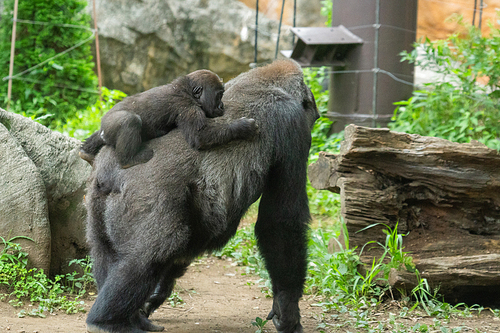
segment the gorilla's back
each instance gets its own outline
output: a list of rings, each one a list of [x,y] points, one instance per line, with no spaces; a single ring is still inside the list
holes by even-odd
[[[272,171],[275,166],[300,158],[306,163],[310,142],[310,123],[301,102],[307,94],[304,90],[302,72],[299,65],[292,61],[282,61],[244,73],[227,83],[223,100],[226,110],[224,116],[210,120],[214,122],[227,122],[243,117],[254,118],[259,128],[259,134],[251,141],[239,140],[205,151],[198,151],[191,149],[177,129],[166,135],[148,142],[148,147],[154,149],[154,156],[149,162],[126,169],[120,169],[113,156],[111,148],[97,157],[93,175],[113,174],[114,187],[120,189],[119,193],[111,194],[106,201],[106,221],[110,234],[120,234],[119,242],[126,242],[137,233],[147,236],[148,242],[159,243],[176,228],[182,225],[191,230],[199,229],[206,241],[202,241],[206,249],[213,249],[224,245],[235,232],[239,221],[250,205],[260,197],[271,177],[275,177]]]

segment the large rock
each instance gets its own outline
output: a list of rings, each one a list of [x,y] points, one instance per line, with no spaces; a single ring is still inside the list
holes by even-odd
[[[151,0],[147,1],[129,0],[112,1],[96,0],[103,84],[110,88],[119,89],[129,94],[136,93],[167,83],[179,76],[201,68],[209,69],[217,73],[226,81],[249,68],[249,64],[254,61],[254,45],[255,11],[236,0]],[[278,27],[278,22],[261,15],[259,19],[258,61],[262,62],[274,59]],[[291,49],[291,36],[286,27],[282,27],[282,34],[280,40],[280,49]],[[89,11],[93,7],[89,1]]]
[[[9,123],[0,117],[0,186],[1,190],[0,201],[0,236],[7,240],[17,237],[13,241],[21,244],[24,250],[29,253],[29,260],[34,266],[48,271],[50,267],[51,247],[51,236],[46,195],[44,183],[40,173],[16,139],[9,134]],[[29,237],[31,241],[18,236]]]
[[[87,252],[85,237],[85,219],[86,213],[83,201],[86,180],[90,172],[90,166],[78,157],[80,141],[65,136],[57,132],[53,132],[45,127],[25,117],[0,109],[0,123],[4,125],[3,137],[7,145],[12,146],[16,144],[29,162],[26,168],[32,168],[39,177],[43,183],[43,192],[50,222],[50,232],[48,236],[51,244],[50,269],[51,274],[69,272],[68,263],[71,259],[84,257]],[[18,172],[24,173],[24,168],[18,169],[12,159],[17,159],[19,154],[15,155],[3,151],[9,164],[5,163],[3,157],[1,167],[3,176],[0,180],[0,188],[2,188],[2,197],[10,197],[9,193],[3,191],[4,185],[10,183],[13,176]],[[30,179],[25,179],[28,186],[36,188],[38,185]],[[14,220],[7,218],[4,223],[4,228],[8,228],[9,224],[15,224]],[[30,213],[29,210],[25,211],[20,208],[18,211],[14,210],[13,214],[23,214]],[[38,215],[33,215],[31,219],[38,220]],[[9,198],[4,204],[9,205]],[[0,230],[3,234],[6,229]]]

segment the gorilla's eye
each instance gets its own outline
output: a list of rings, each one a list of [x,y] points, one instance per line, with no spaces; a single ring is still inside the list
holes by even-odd
[[[221,101],[218,106],[219,107],[217,108],[222,110],[224,107],[224,105],[222,101]]]
[[[193,93],[195,98],[200,98],[200,97],[202,93],[202,87],[200,86],[195,86],[193,89]]]

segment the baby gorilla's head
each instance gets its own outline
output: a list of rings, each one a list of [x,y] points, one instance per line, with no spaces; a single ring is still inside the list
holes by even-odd
[[[218,75],[208,70],[197,70],[187,75],[191,82],[192,90],[194,98],[198,100],[207,117],[212,118],[222,116],[224,113],[224,106],[221,100],[224,92],[224,85]]]

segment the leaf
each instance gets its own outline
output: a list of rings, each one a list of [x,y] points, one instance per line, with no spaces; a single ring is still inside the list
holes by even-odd
[[[64,67],[56,63],[53,63],[52,66],[54,68],[61,71],[62,69],[63,71]]]

